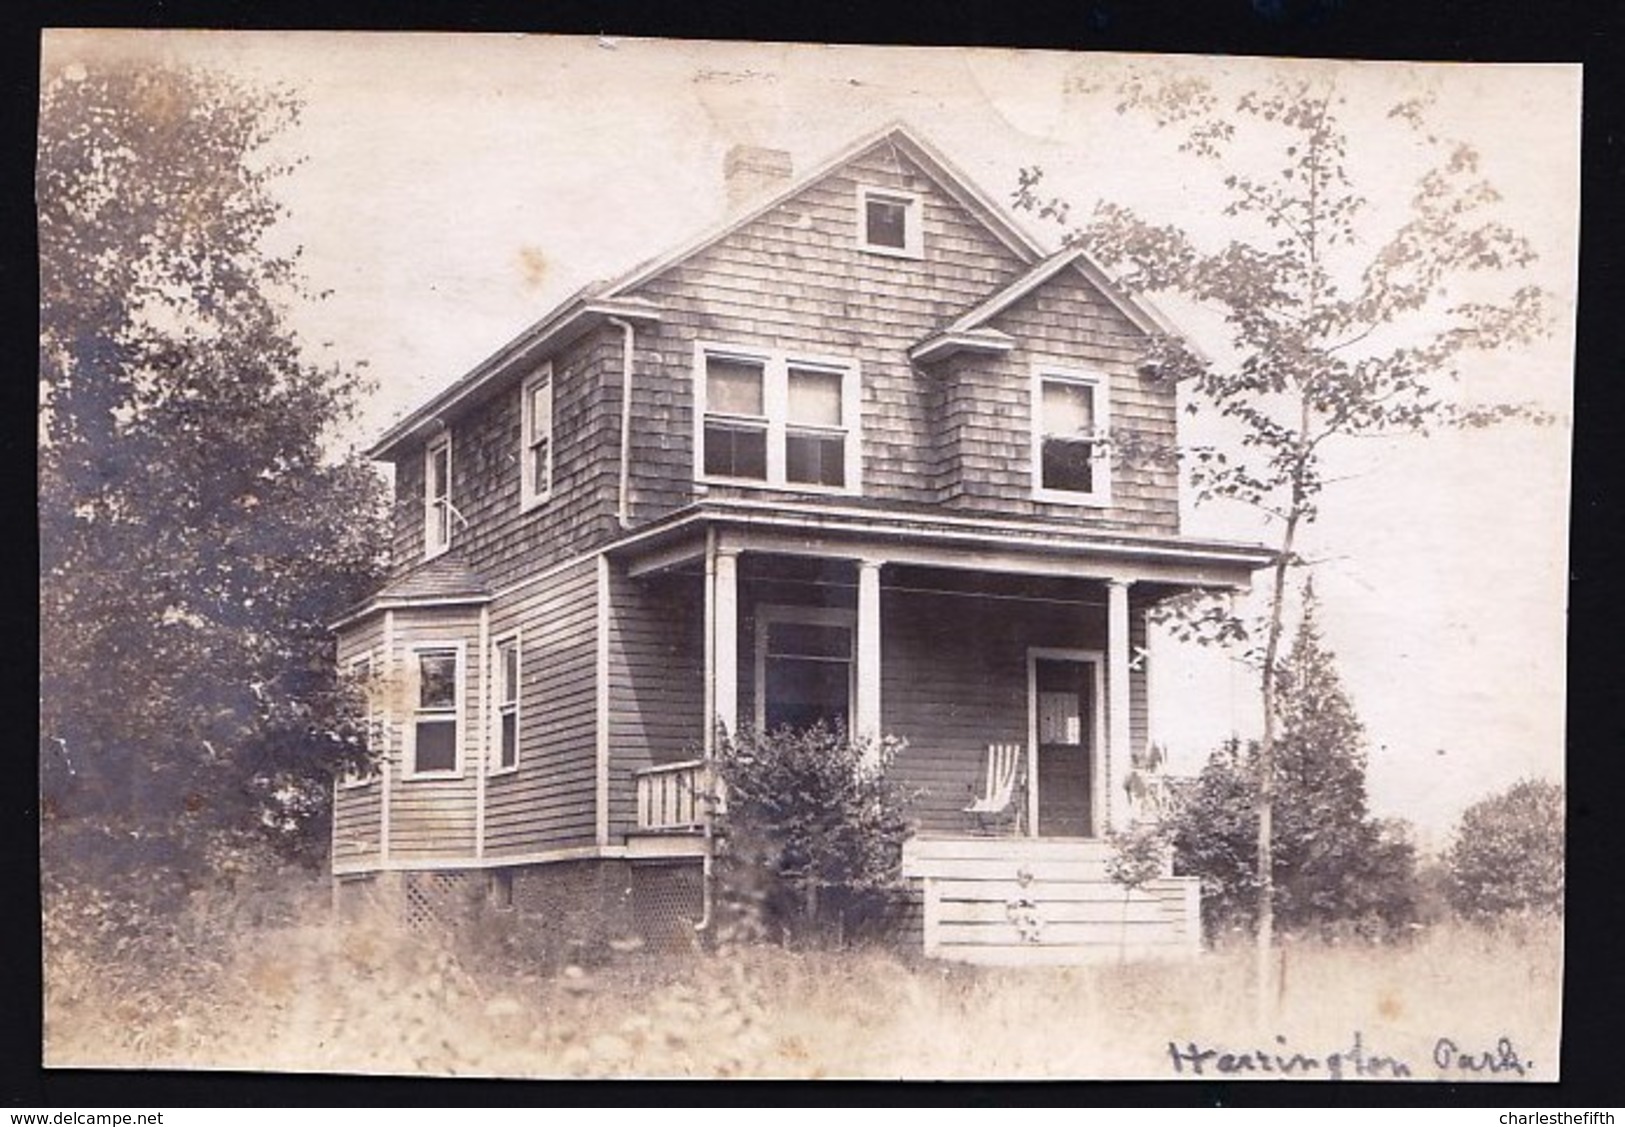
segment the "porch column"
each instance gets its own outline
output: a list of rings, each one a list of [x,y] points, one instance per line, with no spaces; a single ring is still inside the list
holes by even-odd
[[[856,695],[853,724],[854,734],[859,737],[878,740],[881,734],[881,669],[880,560],[862,559],[858,565],[857,618]]]
[[[1111,579],[1107,581],[1108,603],[1107,644],[1108,718],[1108,737],[1105,808],[1107,830],[1127,828],[1124,783],[1131,765],[1130,748],[1130,638],[1128,594],[1131,580]]]
[[[738,589],[737,568],[738,550],[733,548],[717,548],[711,595],[713,611],[712,673],[714,688],[715,722],[720,722],[731,736],[738,732]]]

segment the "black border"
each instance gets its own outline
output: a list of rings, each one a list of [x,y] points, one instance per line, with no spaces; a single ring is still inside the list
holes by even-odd
[[[567,0],[542,6],[509,0],[450,3],[260,3],[250,8],[194,0],[100,1],[7,8],[0,52],[6,84],[0,104],[0,133],[10,154],[1,205],[6,325],[17,336],[17,378],[0,380],[9,427],[0,446],[14,482],[32,483],[33,382],[24,359],[37,326],[31,178],[40,30],[46,26],[514,32],[937,46],[968,46],[1482,62],[1579,62],[1584,64],[1583,215],[1571,539],[1571,625],[1569,667],[1569,935],[1562,1083],[1529,1085],[1124,1083],[888,1085],[868,1084],[587,1084],[40,1069],[37,788],[19,782],[0,798],[9,1012],[0,1027],[0,1097],[8,1107],[428,1106],[646,1103],[691,1107],[772,1103],[976,1106],[1079,1104],[1199,1106],[1393,1105],[1581,1108],[1620,1105],[1625,973],[1613,953],[1625,931],[1625,882],[1616,866],[1619,823],[1608,800],[1619,794],[1625,723],[1605,705],[1621,695],[1615,661],[1623,601],[1612,582],[1625,546],[1617,486],[1625,429],[1621,213],[1625,192],[1625,97],[1620,84],[1625,5],[1491,0],[1075,0],[1069,3],[907,3],[807,0],[792,6],[737,0],[667,4],[654,0]],[[21,485],[3,492],[10,529],[33,528],[33,496]],[[28,579],[38,544],[15,535],[4,540],[6,570]],[[37,636],[37,602],[4,603],[9,637]],[[10,686],[14,717],[34,714],[33,690],[20,678]],[[12,755],[31,758],[22,740],[13,740]]]

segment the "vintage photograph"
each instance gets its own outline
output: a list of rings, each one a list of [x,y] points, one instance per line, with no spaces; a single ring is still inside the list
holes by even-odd
[[[1579,192],[1580,68],[515,35],[55,30],[43,35],[37,178],[40,265],[41,859],[45,1066],[490,1077],[1557,1081],[1562,1067],[1566,578]]]

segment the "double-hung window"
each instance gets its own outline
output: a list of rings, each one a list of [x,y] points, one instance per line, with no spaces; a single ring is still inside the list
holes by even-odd
[[[518,767],[520,708],[520,642],[518,636],[497,641],[495,654],[496,720],[496,762],[492,770],[499,771],[513,770]]]
[[[802,731],[818,723],[849,730],[853,697],[855,614],[845,609],[764,605],[758,608],[756,630],[756,696],[758,725],[768,731],[785,726]]]
[[[411,776],[448,777],[460,774],[459,732],[462,707],[462,646],[420,646],[413,651],[415,679],[414,711],[410,728],[411,742],[407,761]]]
[[[858,410],[858,375],[856,365],[842,360],[701,344],[696,361],[697,436],[697,475],[701,481],[756,484],[815,491],[857,492],[859,459]]]
[[[1033,471],[1035,495],[1041,500],[1090,505],[1108,505],[1110,493],[1110,463],[1107,445],[1108,421],[1107,379],[1103,374],[1068,370],[1039,369],[1034,373],[1032,393],[1033,411]]]
[[[551,365],[546,365],[524,380],[521,392],[522,433],[521,464],[521,507],[527,508],[545,501],[551,493],[553,458],[553,385]]]
[[[425,557],[433,557],[447,550],[451,543],[454,511],[451,499],[452,466],[451,459],[451,435],[446,433],[430,441],[425,452],[424,482],[425,496]]]

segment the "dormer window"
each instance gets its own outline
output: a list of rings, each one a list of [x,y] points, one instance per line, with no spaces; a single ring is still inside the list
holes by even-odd
[[[921,201],[919,196],[912,193],[860,186],[858,190],[858,238],[860,247],[868,252],[899,257],[918,258],[922,256]]]
[[[450,547],[454,511],[451,500],[451,435],[446,433],[430,441],[425,452],[425,558],[442,554]]]
[[[527,509],[546,500],[550,496],[553,461],[553,387],[551,365],[546,365],[525,380],[521,388],[522,441],[521,454],[521,508]]]
[[[1035,494],[1040,500],[1089,505],[1109,504],[1110,467],[1107,446],[1107,381],[1104,374],[1044,369],[1033,373],[1033,471]]]

